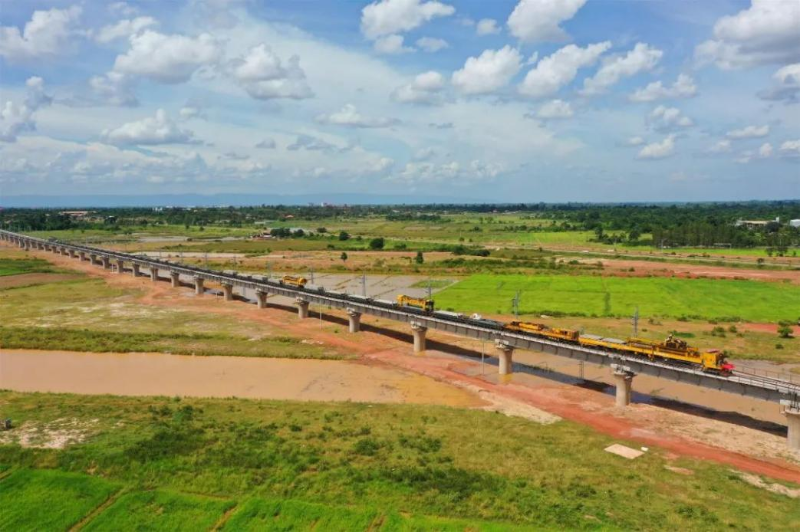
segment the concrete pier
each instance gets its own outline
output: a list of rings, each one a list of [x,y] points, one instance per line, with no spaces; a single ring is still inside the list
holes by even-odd
[[[494,344],[498,354],[499,362],[498,366],[500,375],[508,375],[513,372],[512,359],[513,351],[513,347],[497,339]]]
[[[258,308],[263,309],[267,307],[267,299],[268,295],[267,292],[260,290],[256,290],[256,293]]]
[[[68,251],[70,258],[74,258],[76,257],[76,253],[73,249],[68,250]]]
[[[360,325],[361,313],[354,309],[348,308],[347,311],[349,323],[349,333],[355,333],[360,331]]]
[[[797,452],[800,452],[800,405],[795,403],[794,405],[788,404],[783,407],[783,412],[786,418],[788,430],[787,439],[788,448]]]
[[[117,270],[117,274],[123,274],[124,272],[124,261],[122,260],[117,260],[116,262]]]
[[[203,295],[204,291],[204,279],[199,277],[194,277],[195,290],[195,294],[198,295]]]
[[[625,407],[629,405],[631,401],[631,390],[634,373],[622,366],[613,363],[611,366],[616,389],[616,396],[615,398],[617,407]]]
[[[80,251],[79,254],[79,260],[82,262],[86,260],[86,254],[84,251]]]
[[[95,264],[97,259],[97,255],[95,254],[91,254],[89,255],[90,259],[89,260],[90,264],[94,265]]]
[[[132,276],[134,277],[138,277],[140,274],[140,268],[139,264],[133,263],[132,264]]]
[[[298,318],[303,319],[308,318],[309,312],[309,301],[305,300],[301,298],[296,298],[296,302],[298,310]]]
[[[413,348],[415,353],[423,353],[426,349],[426,333],[428,328],[420,323],[412,322],[410,323],[413,337]]]
[[[224,284],[224,283],[220,286],[222,286],[224,299],[226,301],[232,301],[233,299],[233,285],[229,284]]]
[[[159,278],[158,273],[159,275],[158,269],[151,267],[150,270],[150,275],[151,281],[156,282]]]
[[[180,286],[180,274],[176,272],[170,272],[171,284],[172,288],[176,288]]]

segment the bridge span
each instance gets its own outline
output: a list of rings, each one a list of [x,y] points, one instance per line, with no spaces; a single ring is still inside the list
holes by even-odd
[[[159,259],[87,246],[42,239],[0,229],[0,239],[17,245],[21,248],[50,251],[101,266],[106,269],[116,268],[117,273],[131,272],[136,277],[146,268],[152,281],[169,279],[174,287],[179,286],[181,275],[193,279],[196,294],[204,294],[206,281],[220,284],[225,301],[233,299],[233,288],[254,290],[259,308],[267,308],[269,296],[282,296],[295,299],[299,318],[307,318],[310,303],[347,311],[350,332],[358,333],[362,316],[367,315],[408,323],[412,333],[414,353],[425,351],[426,333],[430,329],[493,343],[499,360],[499,374],[511,374],[513,355],[515,349],[531,350],[610,367],[616,387],[616,405],[622,408],[630,403],[632,381],[636,374],[644,374],[706,388],[778,403],[785,415],[788,427],[788,443],[791,449],[800,450],[800,385],[784,380],[764,377],[736,371],[728,376],[705,372],[699,369],[541,338],[526,334],[499,330],[473,322],[417,313],[406,308],[384,305],[372,299],[354,295],[335,294],[319,289],[288,286],[274,279],[213,270],[185,265]]]

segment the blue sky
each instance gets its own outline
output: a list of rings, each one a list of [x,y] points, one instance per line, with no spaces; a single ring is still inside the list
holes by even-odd
[[[334,194],[346,192],[435,196],[492,201],[679,201],[800,198],[800,4],[795,0],[653,0],[335,1],[296,0],[54,1],[4,2],[0,20],[0,196],[28,195],[205,193]]]

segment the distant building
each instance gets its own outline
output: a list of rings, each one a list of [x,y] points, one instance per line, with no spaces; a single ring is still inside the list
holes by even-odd
[[[789,221],[789,225],[792,227],[796,228],[800,228],[800,219],[794,219]]]
[[[765,227],[769,224],[774,223],[780,223],[780,219],[781,218],[777,217],[773,220],[738,220],[734,223],[736,227],[759,228]]]
[[[82,219],[87,217],[89,213],[89,211],[62,211],[58,214],[69,216],[70,218],[77,219]]]

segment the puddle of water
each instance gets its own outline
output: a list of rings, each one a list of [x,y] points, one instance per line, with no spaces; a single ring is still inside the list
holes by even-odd
[[[147,396],[152,395],[210,397],[232,397],[296,400],[440,404],[455,406],[475,406],[483,403],[477,397],[461,389],[420,376],[388,368],[374,367],[346,361],[277,359],[232,357],[201,357],[146,353],[89,353],[16,351],[0,351],[0,388],[18,391]]]

